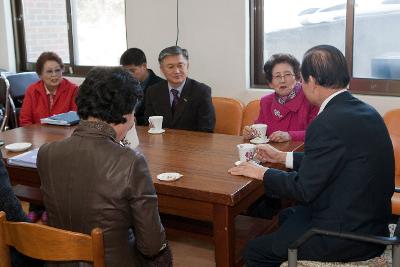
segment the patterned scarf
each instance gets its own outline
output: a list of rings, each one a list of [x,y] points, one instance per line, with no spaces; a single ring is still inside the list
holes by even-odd
[[[283,105],[291,100],[295,98],[300,89],[299,83],[297,83],[294,87],[292,91],[286,96],[282,96],[276,95],[277,101],[282,105]]]

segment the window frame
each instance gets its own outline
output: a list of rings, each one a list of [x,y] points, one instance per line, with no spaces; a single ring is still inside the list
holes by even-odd
[[[35,71],[35,67],[36,63],[27,61],[27,52],[25,34],[23,10],[23,5],[22,0],[11,0],[11,8],[13,20],[13,29],[15,49],[16,65],[17,72],[24,71]],[[68,37],[69,53],[70,63],[64,63],[64,69],[63,76],[79,77],[83,77],[95,66],[80,65],[76,65],[75,62],[76,62],[74,52],[75,47],[74,45],[73,26],[72,15],[71,0],[65,0],[66,4],[66,12],[68,28]],[[124,0],[125,10],[125,19],[126,17],[126,1]],[[127,45],[127,37],[125,41]],[[126,22],[125,25],[126,28]]]
[[[354,24],[354,10],[355,0],[347,0],[346,17],[345,44],[345,56],[347,61],[351,79],[349,86],[349,90],[354,93],[368,95],[391,96],[400,96],[400,80],[379,79],[367,78],[359,78],[353,77]],[[251,54],[250,61],[251,87],[254,88],[267,89],[265,76],[263,71],[264,59],[264,0],[250,0],[250,56]],[[377,90],[378,87],[382,90]]]

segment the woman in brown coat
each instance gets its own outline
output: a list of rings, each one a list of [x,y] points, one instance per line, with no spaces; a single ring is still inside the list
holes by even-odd
[[[49,225],[78,232],[89,233],[94,227],[100,227],[104,233],[105,256],[106,266],[143,266],[142,260],[162,258],[166,266],[172,265],[170,252],[166,247],[165,233],[159,217],[157,195],[145,159],[139,152],[123,146],[120,142],[134,125],[134,108],[140,95],[140,85],[131,75],[120,68],[97,67],[90,71],[86,79],[80,87],[76,101],[81,122],[70,138],[41,146],[38,155],[38,170],[41,178],[43,198],[49,217]],[[59,266],[80,266],[77,262]]]

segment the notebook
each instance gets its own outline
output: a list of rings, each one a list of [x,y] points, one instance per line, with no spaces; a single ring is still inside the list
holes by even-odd
[[[73,125],[79,123],[79,119],[80,120],[77,114],[78,113],[74,111],[70,111],[68,112],[59,114],[51,116],[47,118],[44,118],[40,120],[42,124],[62,125],[67,126]]]
[[[34,149],[16,156],[12,157],[8,159],[8,164],[10,165],[26,167],[32,168],[36,168],[36,163],[37,155],[39,148],[35,148],[37,149]]]

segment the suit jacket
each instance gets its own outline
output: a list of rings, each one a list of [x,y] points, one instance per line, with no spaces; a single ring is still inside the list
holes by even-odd
[[[136,124],[139,125],[146,125],[148,124],[147,119],[145,116],[145,97],[148,86],[149,87],[161,81],[163,81],[163,79],[158,76],[150,69],[148,69],[149,73],[149,75],[147,79],[144,83],[140,83],[143,91],[143,99],[139,100],[136,106],[135,111]]]
[[[178,104],[176,108],[174,116],[172,115],[171,108],[169,90],[167,81],[162,81],[153,86],[148,88],[146,94],[146,104],[145,113],[147,118],[150,116],[163,116],[163,127],[168,128],[196,131],[213,132],[215,125],[215,113],[211,98],[211,88],[204,84],[189,78],[187,78],[181,93]]]
[[[394,159],[392,143],[382,118],[372,107],[355,98],[348,92],[344,92],[331,99],[323,111],[315,118],[306,131],[304,153],[294,153],[294,172],[286,172],[270,168],[264,175],[265,193],[296,199],[311,211],[310,221],[305,223],[313,227],[338,231],[344,231],[356,233],[367,233],[373,235],[383,235],[388,234],[388,225],[391,214],[391,199],[394,189]],[[314,249],[337,254],[342,259],[350,259],[352,254],[357,250],[363,253],[372,255],[384,250],[384,246],[371,245],[367,243],[358,243],[354,248],[354,242],[346,240],[328,237]]]
[[[93,228],[100,227],[104,232],[105,260],[106,266],[140,266],[138,250],[143,254],[149,256],[156,255],[165,243],[165,232],[159,217],[157,195],[144,157],[138,152],[126,147],[122,147],[115,139],[116,134],[113,128],[106,123],[82,121],[69,139],[43,145],[38,152],[37,166],[41,181],[41,187],[44,203],[49,216],[48,225],[60,228],[89,234]],[[78,263],[61,263],[53,266],[78,266]]]

